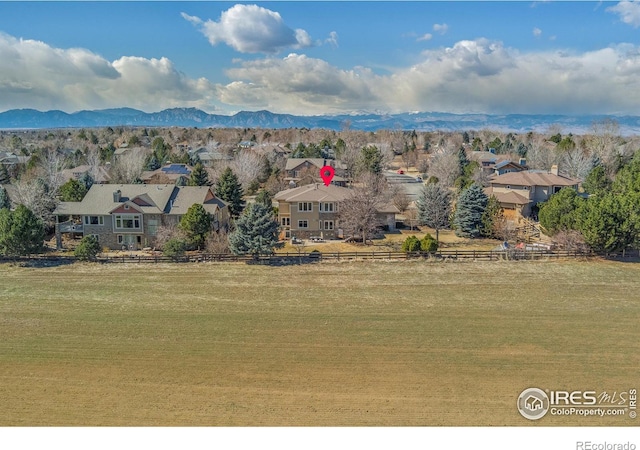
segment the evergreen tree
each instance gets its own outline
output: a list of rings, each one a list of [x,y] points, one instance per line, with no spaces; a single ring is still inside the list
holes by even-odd
[[[6,190],[3,186],[0,185],[0,209],[4,208],[8,210],[10,209],[11,205],[10,199]]]
[[[420,250],[424,252],[433,252],[437,251],[438,247],[438,242],[428,233],[427,233],[420,242]]]
[[[540,205],[540,209],[538,215],[541,225],[549,235],[553,235],[560,231],[574,229],[576,228],[578,209],[583,201],[577,194],[575,190],[569,187],[565,187],[555,194],[554,194],[545,202]]]
[[[93,236],[84,236],[78,245],[74,250],[74,256],[80,260],[90,261],[94,261],[97,255],[101,250],[99,243],[97,238]]]
[[[465,173],[465,168],[469,165],[470,161],[467,157],[464,147],[461,146],[458,151],[457,156],[458,156],[459,176],[463,176]]]
[[[5,164],[0,164],[0,184],[6,184],[10,183],[11,179],[10,175],[7,168]]]
[[[434,184],[428,184],[424,186],[417,201],[417,205],[420,223],[436,230],[436,241],[439,241],[439,230],[449,228],[451,212],[451,190],[436,183]]]
[[[265,189],[261,189],[257,194],[255,199],[256,203],[260,203],[268,207],[269,208],[273,208],[272,200],[272,196],[269,191]]]
[[[195,166],[190,176],[189,184],[192,186],[206,186],[210,184],[207,171],[201,162],[195,165]]]
[[[72,178],[60,187],[60,199],[65,202],[79,202],[83,199],[87,192],[85,185],[76,179]]]
[[[84,186],[87,192],[91,187],[94,183],[95,181],[92,176],[89,172],[85,172],[79,180]]]
[[[185,233],[189,248],[194,249],[203,247],[207,236],[210,232],[212,228],[212,220],[210,215],[205,210],[203,205],[196,203],[190,207],[180,221],[178,228]]]
[[[231,168],[227,167],[220,177],[216,185],[216,195],[228,204],[231,216],[234,218],[238,217],[244,208],[243,191],[241,184],[239,182],[237,177],[233,172]]]
[[[382,165],[383,157],[381,151],[375,146],[367,146],[362,148],[361,153],[362,159],[362,163],[364,170],[374,174],[380,174],[382,171]]]
[[[611,181],[607,178],[606,172],[603,166],[595,166],[587,176],[583,184],[583,187],[586,192],[590,194],[596,194],[600,192],[604,192],[609,189],[611,185]]]
[[[416,252],[421,250],[421,241],[414,235],[407,237],[403,242],[402,247],[402,251],[407,252]]]
[[[496,237],[496,232],[495,228],[498,221],[502,216],[502,209],[496,197],[493,194],[488,200],[486,208],[482,216],[482,235],[486,237]]]
[[[15,211],[10,211],[5,208],[0,209],[0,254],[8,256],[15,256],[26,255],[40,252],[43,246],[44,232],[44,227],[42,221],[33,214],[28,208],[23,205],[18,205]]]
[[[475,238],[480,236],[482,232],[482,216],[487,206],[488,198],[481,187],[475,183],[463,191],[458,198],[454,219],[455,232],[457,236]]]
[[[263,254],[272,254],[274,249],[278,242],[277,232],[279,226],[272,213],[272,209],[267,207],[261,203],[254,203],[249,205],[235,223],[235,230],[229,234],[229,243],[231,251],[235,254],[248,254],[256,256]]]

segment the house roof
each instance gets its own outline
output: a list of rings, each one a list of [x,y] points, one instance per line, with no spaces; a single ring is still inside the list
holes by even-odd
[[[321,158],[288,158],[286,162],[285,170],[292,170],[298,167],[306,161],[320,169],[326,164],[331,165],[335,168],[345,170],[346,166],[341,162],[337,160],[333,160]]]
[[[315,183],[279,192],[274,197],[275,200],[289,203],[296,202],[312,202],[329,201],[340,202],[350,197],[353,191],[348,188],[332,185],[326,186],[323,184]],[[381,203],[375,206],[379,213],[399,213],[399,209],[395,205],[388,203]]]
[[[506,192],[494,191],[492,187],[489,187],[484,189],[485,194],[490,197],[491,195],[495,196],[498,202],[502,204],[508,203],[509,204],[525,205],[531,202],[528,197],[513,191]]]
[[[148,214],[185,214],[189,207],[196,203],[202,204],[208,212],[213,213],[227,205],[215,196],[209,187],[187,186],[181,187],[167,184],[161,185],[128,184],[122,185],[108,185],[94,184],[81,202],[61,202],[53,213],[57,215],[107,215],[116,210],[122,205],[129,205],[135,210]],[[120,191],[120,201],[114,201],[114,192]]]
[[[555,175],[551,173],[534,171],[527,170],[527,171],[512,172],[494,176],[490,180],[490,185],[510,185],[533,186],[571,186],[579,184],[579,180],[563,176],[564,175]]]
[[[62,173],[65,180],[68,180],[74,178],[78,179],[86,173],[91,171],[91,166],[87,165],[81,165],[73,168],[63,170]],[[108,168],[104,166],[98,166],[98,174],[97,179],[93,182],[99,183],[103,183],[109,181],[111,177],[108,172]]]
[[[326,201],[343,201],[351,195],[350,189],[336,186],[334,185],[325,186],[324,184],[315,183],[307,185],[282,191],[277,193],[274,198],[276,200],[288,202],[309,201],[307,202]]]
[[[500,169],[506,166],[510,165],[520,169],[523,170],[525,169],[525,166],[510,160],[504,160],[497,162],[494,167],[494,169]]]

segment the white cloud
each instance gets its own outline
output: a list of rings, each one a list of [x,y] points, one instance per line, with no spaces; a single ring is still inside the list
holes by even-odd
[[[192,106],[210,110],[214,91],[210,83],[204,79],[192,79],[179,72],[168,58],[152,59],[125,56],[111,62],[85,49],[58,49],[40,41],[18,39],[0,32],[0,109],[24,108],[47,109],[60,109],[71,112],[76,110],[128,106],[149,111],[178,106]]]
[[[631,25],[635,28],[640,27],[640,1],[636,0],[631,1],[623,0],[616,5],[608,8],[605,10],[607,11],[615,13],[619,15],[621,20],[625,23]]]
[[[449,28],[449,26],[445,23],[441,24],[434,24],[433,27],[433,31],[437,32],[443,35],[446,34]]]
[[[209,19],[205,22],[199,18],[182,13],[182,17],[198,27],[212,45],[223,43],[242,53],[260,53],[273,54],[287,48],[305,48],[313,45],[312,39],[306,31],[301,29],[293,30],[286,25],[279,13],[256,5],[247,5],[237,4],[222,13],[218,22]]]
[[[325,43],[329,44],[334,47],[337,48],[338,46],[338,35],[336,31],[331,31],[333,32],[330,32],[329,36],[325,41]]]
[[[393,113],[415,110],[435,111],[502,113],[637,113],[640,100],[640,48],[630,45],[611,47],[586,53],[540,52],[523,53],[503,46],[500,42],[479,39],[474,41],[461,41],[452,46],[423,52],[423,61],[411,67],[397,69],[390,75],[377,75],[367,68],[340,69],[324,61],[293,53],[283,59],[269,58],[244,63],[226,73],[234,82],[217,86],[220,100],[228,104],[252,108],[267,108],[276,112],[308,114],[382,109]]]
[[[417,40],[418,42],[423,41],[428,41],[432,39],[433,35],[431,33],[427,33],[417,38]]]
[[[534,27],[532,32],[535,37],[540,37],[542,34],[542,30],[540,28]]]

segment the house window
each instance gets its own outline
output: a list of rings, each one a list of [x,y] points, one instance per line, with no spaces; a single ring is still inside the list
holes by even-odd
[[[283,217],[282,216],[281,221],[282,226],[290,226],[290,217]]]
[[[334,221],[332,220],[325,220],[324,223],[324,230],[333,230],[334,228]]]
[[[123,235],[117,235],[117,243],[119,244],[123,244],[124,240],[124,239]]]
[[[320,205],[320,212],[335,212],[336,208],[335,207],[335,203],[331,202],[321,202]]]
[[[149,235],[154,236],[158,235],[157,234],[158,220],[156,219],[150,219],[148,222],[148,231]]]
[[[554,186],[553,188],[553,192],[554,194],[559,192],[562,188],[561,186]]]
[[[104,223],[103,219],[104,220],[103,216],[84,216],[84,224],[87,225],[103,225]]]
[[[94,238],[95,238],[96,241],[99,242],[99,235],[97,234],[91,234],[90,236]]]
[[[313,210],[312,207],[312,203],[310,202],[299,202],[298,205],[298,211],[301,212],[310,212]]]
[[[115,223],[115,228],[118,229],[137,230],[141,229],[141,215],[117,215],[114,217]]]
[[[294,176],[295,178],[299,178],[300,176],[300,172],[296,170],[294,172]]]
[[[308,221],[306,220],[299,220],[298,223],[298,228],[308,228]]]

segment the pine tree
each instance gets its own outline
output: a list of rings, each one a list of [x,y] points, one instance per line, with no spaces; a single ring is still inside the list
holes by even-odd
[[[6,166],[4,164],[0,164],[0,184],[5,184],[10,183],[11,179],[11,178]]]
[[[482,235],[489,238],[496,237],[496,226],[498,222],[502,216],[502,209],[499,202],[493,194],[488,200],[486,208],[482,216]]]
[[[363,168],[373,174],[379,174],[382,172],[382,168],[383,156],[380,150],[375,146],[367,146],[361,149],[362,162]]]
[[[278,230],[278,223],[274,219],[271,209],[260,203],[254,203],[249,205],[235,223],[235,230],[229,234],[229,243],[231,251],[235,254],[248,254],[256,256],[263,254],[272,254],[274,249],[278,242],[277,234]]]
[[[482,232],[482,217],[487,205],[488,198],[481,187],[475,183],[463,191],[458,198],[454,219],[455,232],[457,236],[475,238],[480,236]]]
[[[437,184],[428,184],[424,186],[417,201],[418,210],[420,223],[436,230],[436,241],[439,241],[439,230],[449,228],[451,212],[451,191],[447,188],[436,183]]]
[[[264,205],[268,207],[268,208],[272,208],[273,207],[272,202],[272,196],[270,192],[265,189],[261,189],[256,196],[255,201]]]
[[[243,193],[242,185],[239,182],[237,177],[229,167],[227,167],[222,174],[216,185],[216,195],[228,204],[231,216],[234,218],[238,217],[244,208]]]
[[[85,185],[81,182],[77,180],[72,178],[60,187],[60,199],[65,202],[79,202],[83,199],[87,192]]]
[[[178,228],[185,232],[189,248],[194,249],[203,247],[207,236],[211,231],[212,227],[212,221],[211,216],[207,213],[202,205],[197,203],[190,207],[180,221]]]
[[[208,174],[205,168],[202,163],[197,163],[194,168],[190,176],[189,184],[192,186],[205,186],[210,185]]]
[[[0,254],[8,256],[16,256],[37,253],[42,250],[44,237],[44,227],[42,221],[31,212],[28,208],[23,205],[18,205],[15,211],[10,211],[5,208],[0,209]]]
[[[0,210],[4,208],[8,210],[10,209],[11,205],[10,199],[6,190],[3,186],[0,185]]]
[[[465,168],[469,165],[470,161],[467,157],[464,147],[461,146],[459,149],[457,154],[458,158],[459,172],[459,176],[463,176],[465,173]]]

